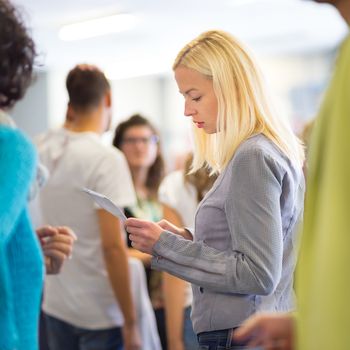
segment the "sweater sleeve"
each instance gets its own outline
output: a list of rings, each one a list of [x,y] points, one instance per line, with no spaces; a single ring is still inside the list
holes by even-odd
[[[30,141],[18,130],[1,127],[0,130],[0,186],[1,190],[0,195],[0,242],[6,242],[10,233],[15,225],[16,221],[27,202],[30,186],[33,180],[34,176],[36,160],[36,153]]]
[[[283,247],[280,199],[282,188],[283,170],[270,156],[259,150],[249,151],[248,155],[244,153],[239,154],[232,163],[232,177],[224,203],[224,208],[232,244],[226,251],[220,251],[209,246],[202,242],[193,242],[185,240],[168,232],[163,232],[154,248],[155,257],[152,262],[152,268],[164,270],[190,282],[217,292],[264,295],[270,294],[275,288],[281,276]]]
[[[10,272],[9,271],[8,250],[9,241],[11,240],[11,235],[26,204],[29,188],[34,175],[35,163],[35,152],[30,142],[17,130],[1,127],[0,130],[0,233],[0,326],[1,332],[0,349],[12,349],[16,347],[17,335],[17,330],[14,318],[14,306]]]

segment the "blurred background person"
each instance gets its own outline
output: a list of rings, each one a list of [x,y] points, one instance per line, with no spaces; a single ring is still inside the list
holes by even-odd
[[[118,205],[123,206],[134,203],[135,195],[128,167],[122,152],[102,144],[100,137],[109,127],[110,121],[111,92],[109,84],[104,74],[97,67],[85,64],[74,67],[69,73],[66,80],[69,102],[67,108],[67,122],[64,128],[47,132],[39,138],[37,143],[40,159],[50,172],[50,178],[40,194],[40,201],[43,220],[57,225],[66,224],[73,228],[79,238],[72,259],[67,262],[60,275],[48,278],[45,284],[44,308],[49,346],[51,350],[71,349],[76,350],[98,349],[111,350],[121,349],[134,350],[141,347],[136,314],[131,295],[128,260],[119,220],[111,214],[97,206],[81,191],[85,187],[107,195]]]
[[[164,178],[159,189],[159,201],[165,205],[163,218],[176,225],[176,226],[194,228],[194,223],[195,215],[198,205],[205,195],[211,188],[217,177],[216,175],[209,176],[209,169],[200,169],[193,173],[189,174],[193,158],[192,154],[188,154],[184,169],[172,172]],[[168,350],[196,350],[198,346],[197,336],[194,332],[190,315],[193,296],[190,283],[164,272],[163,279],[164,300],[166,319],[166,324],[168,339]]]
[[[125,208],[126,215],[129,217],[135,217],[150,220],[156,222],[162,219],[164,211],[164,206],[158,201],[158,189],[165,172],[163,157],[161,153],[160,141],[158,133],[155,128],[148,119],[138,114],[132,116],[118,125],[115,131],[113,142],[114,146],[123,152],[129,166],[137,198],[136,204]],[[138,251],[131,247],[131,242],[128,237],[129,255],[141,260],[144,264],[146,268],[149,292],[157,322],[157,326],[163,350],[167,349],[167,339],[165,323],[163,287],[161,273],[150,269],[150,264],[151,256]]]

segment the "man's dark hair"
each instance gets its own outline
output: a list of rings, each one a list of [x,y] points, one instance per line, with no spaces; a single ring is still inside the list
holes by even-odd
[[[21,16],[15,8],[6,0],[0,0],[0,108],[7,108],[13,106],[16,101],[20,100],[23,96],[32,79],[34,61],[36,54],[35,45],[28,33],[27,29]]]
[[[110,89],[110,85],[103,72],[93,65],[81,64],[73,68],[69,73],[66,80],[66,86],[69,97],[69,104],[76,110],[85,112],[93,108],[98,106],[102,99]]]

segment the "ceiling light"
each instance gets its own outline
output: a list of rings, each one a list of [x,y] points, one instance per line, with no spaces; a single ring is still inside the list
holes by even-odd
[[[108,16],[85,21],[79,22],[64,26],[60,29],[59,34],[60,39],[66,41],[80,40],[83,39],[100,36],[123,31],[130,29],[135,25],[136,19],[134,16],[127,14],[120,14],[116,15]]]
[[[141,76],[163,74],[171,70],[172,59],[162,56],[161,58],[151,57],[147,57],[143,56],[142,59],[138,58],[136,59],[130,58],[127,60],[122,60],[116,61],[109,65],[105,70],[106,77],[110,80],[114,80],[127,79]]]
[[[230,5],[234,6],[238,6],[247,5],[252,3],[256,3],[259,1],[257,0],[231,0],[230,3]]]
[[[283,4],[290,3],[296,3],[296,0],[229,0],[228,4],[234,7],[239,7],[249,5],[280,5],[282,2]]]

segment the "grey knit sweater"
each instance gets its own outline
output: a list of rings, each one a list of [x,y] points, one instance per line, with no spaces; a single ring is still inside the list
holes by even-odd
[[[250,138],[240,145],[232,159],[200,204],[195,217],[195,233],[193,242],[168,232],[163,232],[155,246],[152,268],[166,271],[192,283],[193,295],[192,321],[196,333],[236,327],[252,314],[258,311],[289,311],[294,308],[293,275],[296,261],[298,224],[302,218],[304,191],[305,187],[302,169],[294,167],[275,145],[264,136],[260,134]]]

